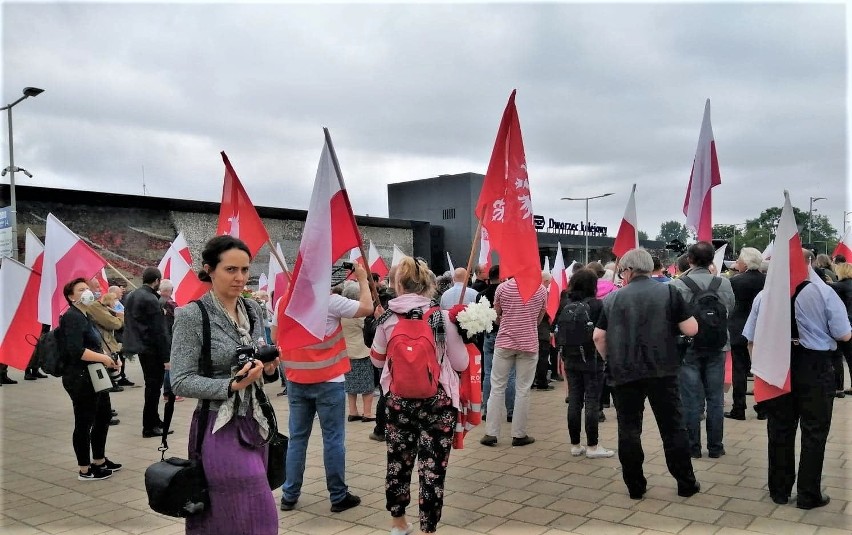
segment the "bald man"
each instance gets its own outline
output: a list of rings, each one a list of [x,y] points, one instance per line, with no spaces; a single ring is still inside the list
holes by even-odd
[[[465,286],[468,278],[468,271],[464,268],[456,268],[453,274],[453,286],[444,292],[441,298],[440,304],[442,309],[448,310],[453,306],[459,303],[460,296],[463,288],[465,288],[463,303],[464,305],[474,302],[478,293],[471,288]]]

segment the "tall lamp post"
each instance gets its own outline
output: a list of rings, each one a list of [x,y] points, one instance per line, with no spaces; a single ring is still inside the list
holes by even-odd
[[[847,218],[849,214],[852,214],[852,211],[844,211],[843,222],[843,234],[845,237],[846,230],[846,226],[848,222]]]
[[[16,205],[15,174],[16,171],[22,171],[31,176],[28,172],[16,167],[14,163],[13,143],[12,108],[19,103],[28,98],[37,96],[45,90],[34,87],[25,87],[22,92],[23,96],[10,104],[0,108],[0,111],[7,110],[8,126],[9,158],[9,166],[3,170],[3,174],[9,172],[10,182],[10,199],[12,239],[12,258],[18,260],[17,217]]]
[[[732,244],[732,253],[736,256],[736,241],[737,227],[739,226],[747,227],[747,223],[727,224],[721,223],[717,225],[724,226],[729,226],[733,227]]]
[[[581,201],[585,201],[585,221],[583,226],[585,241],[585,259],[584,263],[588,265],[589,259],[588,228],[589,220],[589,200],[596,199],[614,195],[614,193],[606,193],[601,195],[586,197],[574,197],[576,198],[568,197],[563,198],[560,200]]]
[[[815,201],[827,199],[824,197],[809,197],[810,202],[808,218],[808,244],[812,245],[811,238],[812,238],[811,233],[813,206]]]

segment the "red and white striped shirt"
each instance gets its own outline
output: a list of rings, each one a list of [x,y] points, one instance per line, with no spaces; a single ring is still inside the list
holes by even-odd
[[[538,335],[538,319],[541,312],[545,309],[547,300],[547,293],[544,287],[540,286],[529,300],[525,304],[522,300],[515,280],[511,279],[497,286],[495,294],[495,308],[499,305],[501,311],[499,331],[494,345],[501,348],[527,352],[538,352],[539,348]]]

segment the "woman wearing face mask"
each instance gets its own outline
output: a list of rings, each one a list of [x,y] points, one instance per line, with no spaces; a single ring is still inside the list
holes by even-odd
[[[113,472],[120,470],[123,465],[110,461],[105,455],[105,446],[111,418],[111,405],[108,391],[95,393],[87,367],[90,363],[100,363],[109,368],[118,368],[110,356],[102,353],[102,343],[95,326],[87,317],[86,310],[96,300],[84,278],[76,278],[63,287],[63,294],[70,307],[60,318],[60,334],[59,339],[66,362],[66,369],[62,379],[63,386],[71,399],[74,413],[75,423],[72,442],[79,468],[78,480],[93,481],[109,478]]]

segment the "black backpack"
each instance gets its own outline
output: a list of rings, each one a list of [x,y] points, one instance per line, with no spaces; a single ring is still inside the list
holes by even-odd
[[[693,314],[698,324],[698,332],[692,340],[693,349],[701,351],[721,351],[727,342],[728,330],[727,310],[717,294],[722,282],[721,277],[714,277],[707,289],[702,289],[692,280],[687,276],[680,278],[693,293],[691,303],[693,307]]]
[[[590,306],[585,300],[583,301],[573,301],[568,303],[559,314],[556,323],[556,342],[558,346],[579,346],[592,343],[592,337],[594,325],[590,317]]]
[[[67,361],[63,351],[63,346],[60,342],[61,335],[59,327],[41,334],[35,346],[35,355],[38,363],[42,370],[51,375],[57,377],[62,377],[68,367]]]

